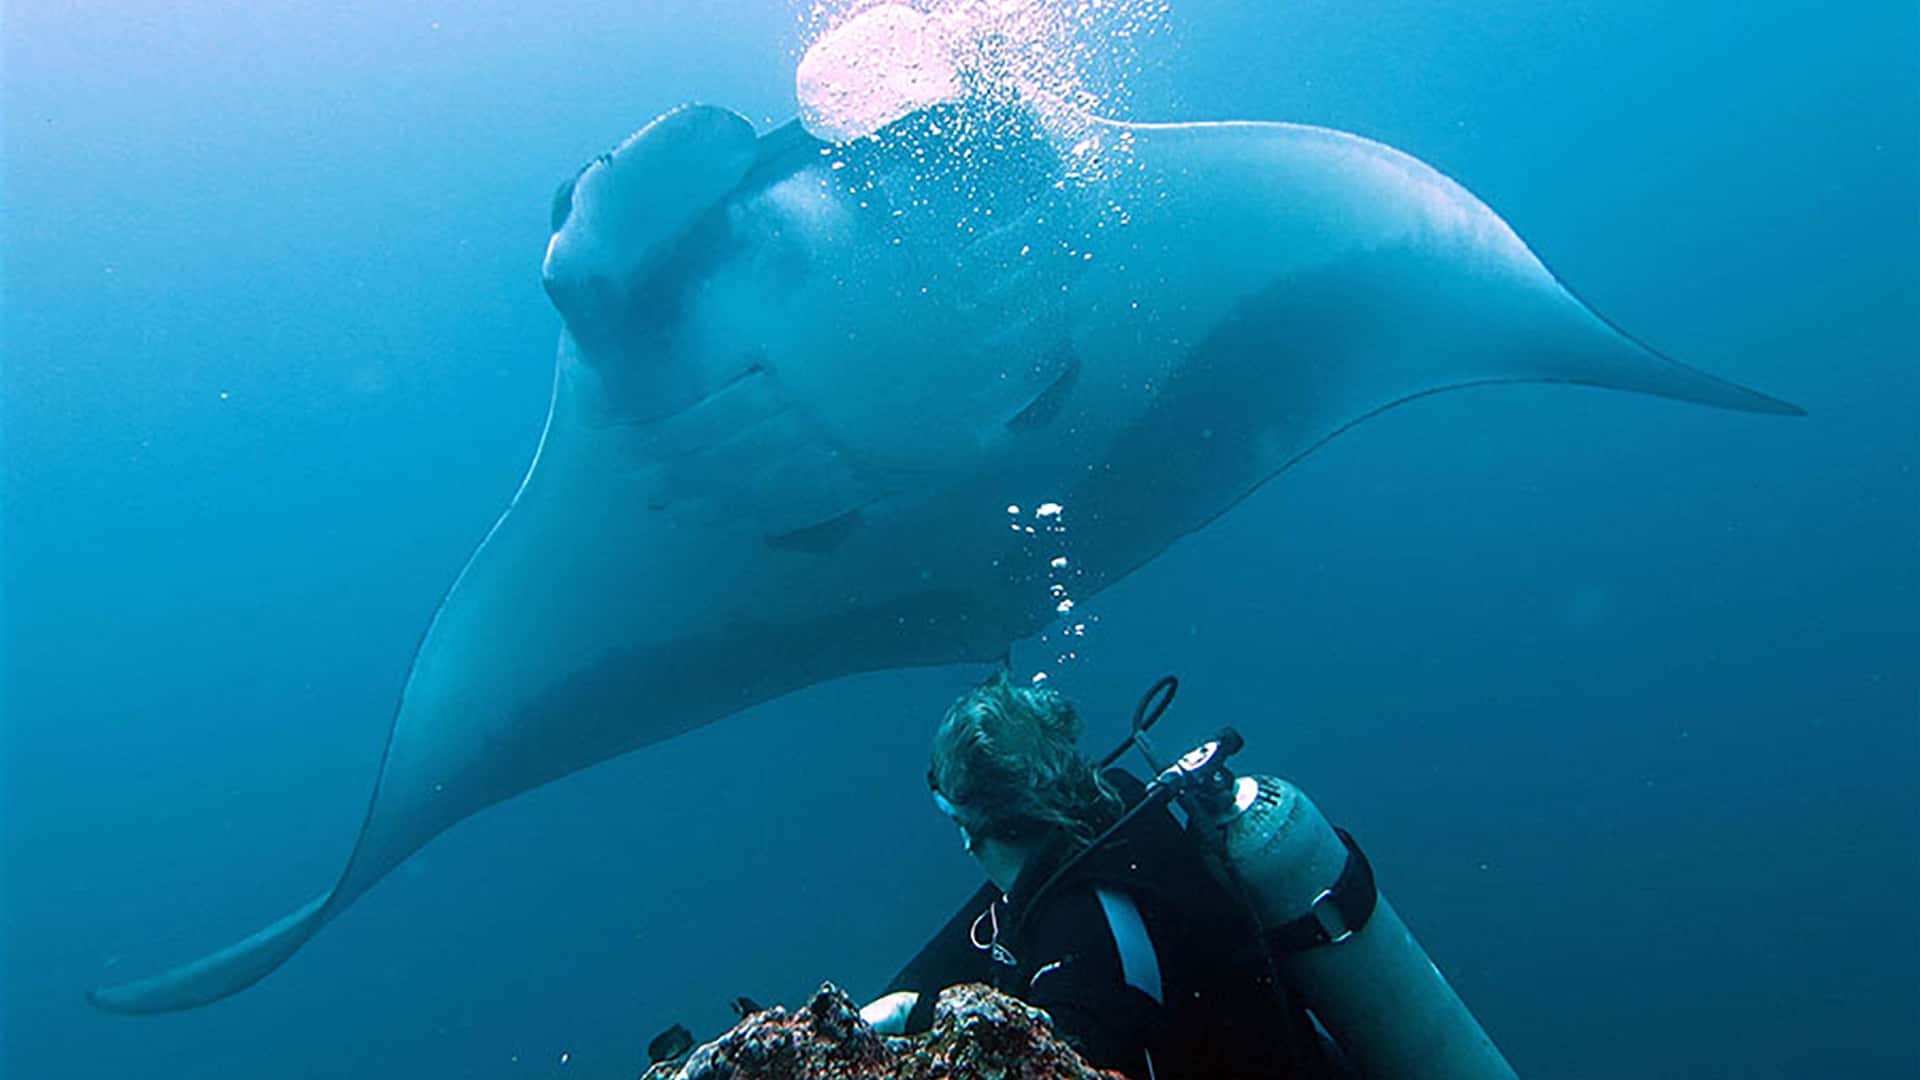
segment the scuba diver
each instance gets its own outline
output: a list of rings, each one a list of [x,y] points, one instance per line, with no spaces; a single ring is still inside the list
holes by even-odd
[[[862,1013],[883,1034],[925,1030],[939,990],[963,982],[986,983],[1049,1012],[1057,1029],[1095,1067],[1116,1070],[1135,1080],[1208,1080],[1225,1077],[1306,1080],[1351,1075],[1306,1008],[1275,972],[1252,907],[1211,869],[1165,803],[1143,805],[1148,786],[1122,769],[1100,770],[1077,750],[1081,722],[1070,702],[1046,686],[1018,686],[1003,672],[956,700],[936,730],[928,778],[937,805],[958,827],[962,844],[990,879]]]

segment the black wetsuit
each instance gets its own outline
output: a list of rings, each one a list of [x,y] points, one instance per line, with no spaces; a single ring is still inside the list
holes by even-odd
[[[1215,879],[1170,812],[1146,811],[1035,898],[1035,892],[1075,849],[1063,836],[1041,850],[1005,897],[991,884],[982,887],[889,985],[888,992],[911,990],[920,994],[907,1030],[925,1029],[939,990],[963,982],[985,982],[1048,1011],[1059,1030],[1097,1067],[1119,1070],[1135,1080],[1312,1080],[1337,1075],[1307,1014],[1277,992],[1262,945],[1244,905]],[[1115,769],[1106,775],[1130,806],[1142,796],[1143,784]]]

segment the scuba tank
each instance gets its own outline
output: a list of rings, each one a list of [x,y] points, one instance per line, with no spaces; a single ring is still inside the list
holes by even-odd
[[[1342,1051],[1368,1080],[1516,1080],[1515,1072],[1378,889],[1365,856],[1349,835],[1333,827],[1309,798],[1289,782],[1268,776],[1234,778],[1225,762],[1245,744],[1230,727],[1163,767],[1144,735],[1172,701],[1178,681],[1168,675],[1141,699],[1129,738],[1099,763],[1104,769],[1131,747],[1143,752],[1157,771],[1146,796],[1114,829],[1142,810],[1177,798],[1188,813],[1187,831],[1202,843],[1229,883],[1238,887],[1257,918],[1277,972],[1331,1034]]]
[[[1386,899],[1379,895],[1363,853],[1347,836],[1331,826],[1309,798],[1289,782],[1271,777],[1241,777],[1235,782],[1230,814],[1208,826],[1218,830],[1222,860],[1255,909],[1276,965],[1364,1076],[1381,1080],[1515,1080],[1512,1068]]]

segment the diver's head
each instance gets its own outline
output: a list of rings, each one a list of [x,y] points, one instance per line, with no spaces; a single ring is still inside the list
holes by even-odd
[[[948,710],[935,734],[928,779],[940,807],[961,827],[963,841],[1004,889],[1012,883],[999,881],[992,865],[1010,851],[1031,851],[1060,832],[1086,844],[1116,819],[1123,806],[1076,747],[1081,724],[1072,704],[1048,687],[1016,685],[1003,671],[959,698]]]

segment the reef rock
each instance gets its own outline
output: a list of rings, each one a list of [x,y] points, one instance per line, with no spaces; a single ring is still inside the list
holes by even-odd
[[[839,988],[826,983],[803,1007],[793,1010],[777,1007],[750,1015],[719,1039],[696,1048],[683,1063],[654,1065],[642,1080],[1123,1080],[1119,1074],[1093,1069],[1054,1030],[1048,1014],[981,984],[951,987],[938,997],[931,1030],[918,1036],[882,1037],[860,1018],[856,1004]]]

